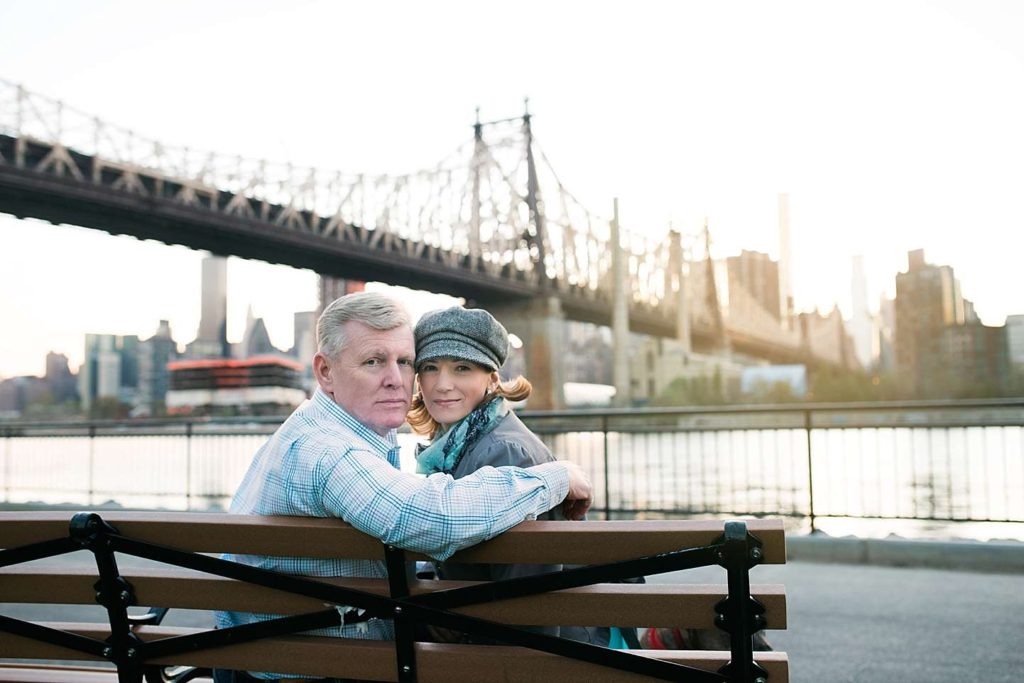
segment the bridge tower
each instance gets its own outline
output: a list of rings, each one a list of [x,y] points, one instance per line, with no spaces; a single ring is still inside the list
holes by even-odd
[[[692,350],[690,319],[690,310],[686,266],[681,233],[670,228],[669,237],[669,266],[666,274],[665,293],[668,298],[673,292],[675,296],[676,324],[676,335],[684,354],[690,354]]]
[[[525,98],[524,105],[523,125],[524,130],[528,175],[526,200],[532,225],[534,229],[532,237],[528,233],[527,238],[537,250],[536,263],[542,287],[547,288],[549,281],[546,265],[545,230],[543,207],[540,197],[540,190],[533,148],[533,141],[531,123],[531,116],[528,109],[529,98]]]
[[[609,244],[612,254],[612,336],[613,382],[615,389],[614,404],[620,407],[628,406],[631,398],[628,354],[629,336],[628,294],[626,278],[627,260],[621,242],[618,201],[617,197],[613,202],[613,214]]]
[[[469,235],[470,260],[471,268],[475,269],[479,267],[482,250],[481,237],[481,175],[487,152],[483,137],[483,125],[480,120],[480,108],[477,107],[474,128],[474,145],[471,163],[472,182],[471,191],[471,221]]]
[[[706,297],[706,305],[711,318],[712,338],[714,347],[727,352],[729,343],[718,295],[714,269],[714,262],[711,255],[711,237],[707,219],[706,217],[704,223],[705,269],[706,285],[704,290]]]
[[[527,190],[525,199],[529,213],[531,230],[526,230],[522,237],[532,248],[538,280],[539,295],[529,300],[488,304],[492,314],[523,342],[525,351],[525,374],[533,386],[529,408],[543,410],[564,408],[565,362],[561,355],[565,353],[565,313],[547,271],[546,234],[543,203],[533,147],[533,139],[527,98],[524,102],[524,113],[522,117],[527,167]],[[479,167],[475,165],[472,214],[477,243],[479,243]],[[479,115],[475,127],[475,145],[474,162],[482,161],[485,151]]]

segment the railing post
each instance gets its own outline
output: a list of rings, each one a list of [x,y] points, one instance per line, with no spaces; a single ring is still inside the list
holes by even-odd
[[[608,415],[602,415],[603,454],[604,479],[605,515],[605,519],[609,521],[611,512],[609,474],[610,476],[609,454]]]
[[[92,507],[93,503],[95,483],[94,481],[95,469],[95,448],[96,428],[94,424],[90,424],[88,431],[89,446],[88,455],[88,480],[87,505]]]
[[[11,462],[12,456],[13,430],[9,426],[4,429],[5,450],[4,448],[4,488],[5,502],[10,503],[11,485],[11,478],[13,469]]]
[[[26,149],[25,132],[25,114],[27,93],[22,85],[17,85],[16,107],[15,139],[15,166],[22,169],[25,165],[25,153]]]
[[[186,510],[191,512],[192,508],[191,481],[192,459],[192,452],[193,422],[190,421],[186,423],[186,480],[185,484],[186,492]]]
[[[807,451],[809,508],[810,530],[812,534],[816,531],[815,522],[814,492],[813,479],[812,435],[813,424],[812,423],[812,412],[808,409],[804,409],[804,426],[806,437]]]

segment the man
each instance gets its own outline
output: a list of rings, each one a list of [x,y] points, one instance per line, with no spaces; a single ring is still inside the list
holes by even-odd
[[[408,314],[398,302],[380,294],[363,292],[344,296],[330,304],[317,322],[318,351],[312,362],[318,387],[312,398],[299,406],[257,453],[232,502],[231,512],[241,514],[337,517],[388,544],[444,560],[460,549],[490,538],[561,503],[570,518],[582,518],[590,504],[592,487],[582,469],[571,463],[555,462],[524,469],[512,467],[487,467],[457,481],[442,473],[423,478],[400,472],[395,429],[403,423],[410,404],[414,372],[414,341]],[[237,556],[227,558],[265,569],[314,576],[386,577],[386,569],[381,561]],[[329,629],[329,634],[352,638],[393,639],[393,623],[373,618],[365,623]],[[223,612],[217,614],[218,627],[224,628],[268,618],[272,615]],[[249,677],[235,672],[218,672],[217,681],[244,681]],[[274,680],[282,676],[271,674],[254,674],[255,678]]]

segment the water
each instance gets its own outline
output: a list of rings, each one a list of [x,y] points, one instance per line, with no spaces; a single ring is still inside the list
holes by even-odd
[[[596,488],[595,509],[615,517],[645,517],[753,514],[783,515],[791,518],[794,531],[808,530],[812,482],[816,527],[834,535],[1024,539],[1024,430],[1020,427],[978,426],[974,427],[863,427],[815,429],[811,435],[809,460],[807,433],[802,429],[731,429],[608,433],[579,431],[541,435],[558,457],[576,461],[588,471]],[[191,434],[28,436],[0,439],[0,487],[4,503],[95,506],[112,503],[126,507],[183,510],[225,510],[251,459],[273,427],[259,426],[249,429]],[[414,436],[401,433],[402,469],[414,473]]]

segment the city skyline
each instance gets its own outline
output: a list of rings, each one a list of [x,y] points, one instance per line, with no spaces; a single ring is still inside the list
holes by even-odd
[[[255,314],[252,300],[234,296],[235,306],[240,312],[221,319],[218,312],[232,297],[232,288],[227,278],[230,263],[237,269],[254,267],[272,275],[268,284],[275,287],[274,274],[295,276],[294,285],[308,289],[310,284],[317,285],[317,275],[313,272],[233,257],[216,257],[206,252],[183,249],[200,256],[198,304],[183,307],[196,319],[195,332],[175,332],[171,335],[180,353],[186,358],[228,357],[235,353],[229,348],[244,345],[253,324],[259,321],[269,333],[269,326],[264,316]],[[732,255],[715,260],[715,279],[726,293],[732,289],[734,277],[744,273],[749,282],[739,284],[745,291],[744,297],[750,297],[767,311],[778,311],[781,264],[764,253],[744,250],[741,255]],[[363,284],[369,290],[387,292],[404,302],[415,320],[427,310],[457,304],[459,300],[450,296],[374,282]],[[167,319],[162,318],[143,331],[86,330],[81,336],[83,344],[70,347],[70,352],[58,349],[48,349],[47,356],[57,354],[67,358],[73,371],[80,362],[77,351],[85,347],[87,356],[90,334],[128,336],[143,340],[149,338],[155,331],[173,328]],[[297,310],[288,312],[289,321],[275,320],[276,335],[268,339],[277,352],[288,353],[298,341],[294,337],[293,321],[296,315],[314,315],[318,304],[315,296],[309,311]],[[856,314],[845,318],[845,332],[854,346],[858,344],[858,322],[865,322],[870,326],[881,325],[880,329],[892,335],[891,323],[884,322],[882,313],[860,301],[861,315],[869,318],[859,321]],[[878,359],[877,340],[865,340],[868,348],[858,354],[862,366],[869,369]],[[908,266],[892,276],[897,280],[915,267],[912,262],[925,263],[925,250],[915,250],[907,254]],[[852,289],[863,288],[863,278],[857,276],[860,258],[855,255]],[[932,264],[928,265],[946,270],[955,278],[955,269],[947,264]],[[0,379],[21,375],[39,375],[43,373],[25,372],[5,375],[0,370]],[[222,349],[216,330],[223,325],[225,345]],[[894,297],[880,302],[890,306],[897,302]],[[975,303],[966,298],[973,316]],[[1009,325],[1010,319],[1024,316],[1010,314],[1005,323]],[[794,311],[794,320],[800,314],[816,311]],[[955,282],[959,293],[961,285],[958,277]],[[240,307],[247,300],[243,317]],[[746,274],[747,267],[757,269]],[[699,273],[691,273],[690,277],[700,277]],[[101,236],[106,233],[87,231]],[[741,301],[740,310],[747,310]],[[819,313],[829,314],[831,309]]]
[[[359,172],[400,172],[432,165],[468,136],[474,106],[482,105],[484,118],[517,114],[529,93],[538,137],[565,185],[593,211],[609,215],[612,196],[620,196],[624,226],[662,232],[669,224],[693,234],[708,216],[717,259],[748,249],[778,256],[776,195],[790,192],[793,238],[793,287],[798,310],[839,304],[849,318],[851,256],[864,254],[869,306],[888,293],[910,250],[924,247],[931,262],[952,265],[984,323],[997,324],[1024,307],[1012,281],[1024,220],[1016,195],[1024,182],[1017,160],[1024,155],[1024,100],[1013,86],[1024,73],[1024,51],[1014,37],[1024,25],[1017,7],[987,3],[863,4],[852,10],[801,3],[733,8],[641,6],[623,14],[606,5],[548,7],[526,3],[522,17],[453,3],[429,9],[404,4],[399,15],[369,6],[308,4],[286,9],[265,2],[204,8],[186,3],[174,12],[110,2],[87,11],[70,3],[44,3],[37,7],[3,7],[0,18],[12,27],[48,24],[47,37],[16,30],[0,49],[0,76],[168,143]],[[26,373],[41,372],[48,340],[93,331],[150,336],[159,318],[169,318],[178,341],[190,341],[196,331],[200,252],[2,217],[0,221],[0,322],[34,353]],[[239,339],[249,303],[265,319],[275,345],[286,347],[292,312],[316,308],[312,273],[231,259],[228,338]],[[561,41],[565,53],[496,51],[469,21],[489,25],[500,15],[504,40],[532,31],[543,45]],[[353,69],[335,52],[331,25],[345,27],[343,45],[353,54],[375,54]],[[192,79],[210,61],[237,65],[232,79]],[[80,34],[118,45],[117,54],[75,48]],[[16,350],[5,351],[0,375],[20,374]],[[159,41],[136,30],[155,21],[165,29]],[[305,29],[302,55],[288,47],[300,29]],[[373,35],[386,27],[390,39],[377,46]],[[585,11],[585,32],[572,29]],[[78,348],[54,347],[74,359]],[[614,36],[617,50],[603,49]]]

